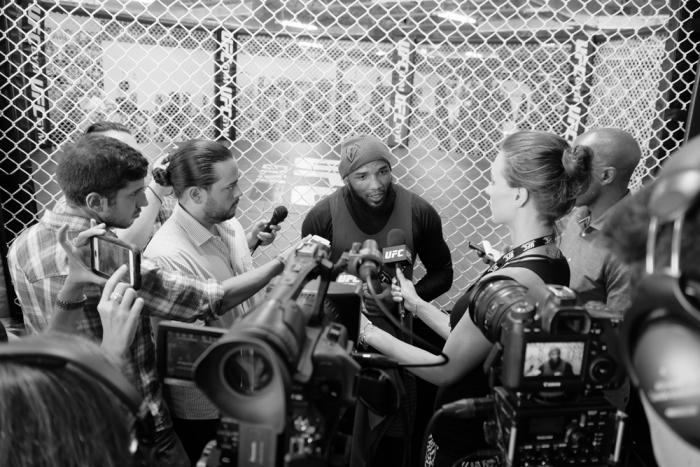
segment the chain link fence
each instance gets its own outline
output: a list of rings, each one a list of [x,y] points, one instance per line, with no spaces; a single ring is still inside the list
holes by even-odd
[[[692,41],[687,19],[697,13],[697,2],[638,0],[631,2],[552,2],[529,0],[480,0],[461,6],[456,2],[223,0],[160,2],[98,1],[2,1],[4,105],[12,146],[2,162],[2,199],[7,243],[51,206],[60,194],[54,179],[54,156],[61,144],[80,135],[92,121],[116,120],[130,127],[150,161],[179,141],[198,137],[224,141],[235,149],[242,170],[245,198],[238,207],[243,226],[269,216],[275,205],[286,204],[291,212],[276,243],[256,254],[266,258],[299,236],[301,220],[312,204],[342,184],[337,172],[337,144],[348,135],[371,132],[391,144],[399,161],[394,170],[396,181],[432,202],[442,217],[445,236],[453,254],[456,282],[441,304],[450,304],[482,268],[466,242],[485,239],[502,248],[505,231],[491,224],[485,189],[490,164],[504,135],[523,128],[549,131],[571,138],[591,127],[614,126],[631,131],[645,151],[632,183],[633,189],[655,173],[663,159],[682,142],[683,131],[668,131],[673,112],[687,107],[693,78],[676,70],[695,68],[698,44]]]

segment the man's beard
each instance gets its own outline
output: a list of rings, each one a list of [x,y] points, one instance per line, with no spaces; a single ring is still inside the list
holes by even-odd
[[[352,199],[359,203],[365,208],[375,212],[380,212],[385,211],[388,207],[388,202],[390,195],[391,188],[391,184],[388,185],[383,198],[381,204],[375,205],[371,204],[363,197],[358,194],[349,183],[347,186],[350,192]]]
[[[216,208],[211,207],[213,206],[206,206],[205,211],[205,215],[209,222],[213,224],[217,224],[228,220],[235,217],[237,207],[237,203],[227,210]]]

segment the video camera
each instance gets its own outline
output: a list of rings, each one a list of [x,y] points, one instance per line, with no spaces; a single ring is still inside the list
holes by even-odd
[[[368,375],[363,374],[358,359],[364,367],[373,365],[372,355],[351,353],[359,326],[360,298],[355,287],[332,282],[341,271],[366,279],[376,276],[381,257],[372,239],[356,245],[335,265],[329,261],[329,244],[324,238],[314,236],[302,241],[288,260],[284,272],[269,285],[264,301],[227,330],[170,322],[160,322],[158,333],[160,371],[166,383],[196,386],[221,410],[222,418],[215,449],[208,455],[207,466],[229,465],[265,467],[304,465],[346,465],[351,441],[337,426],[346,409],[353,406],[357,397],[363,399],[361,383],[381,393],[381,384],[367,385]]]
[[[605,398],[606,391],[621,390],[625,381],[625,371],[618,353],[617,334],[622,319],[603,306],[580,305],[574,291],[564,286],[544,285],[528,288],[506,275],[479,283],[472,292],[470,312],[473,321],[494,345],[484,365],[492,390],[488,411],[493,415],[484,428],[493,435],[489,441],[498,448],[500,460],[506,466],[550,465],[606,466],[618,463],[625,416]]]

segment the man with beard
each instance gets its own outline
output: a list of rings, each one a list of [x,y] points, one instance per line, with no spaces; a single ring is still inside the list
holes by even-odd
[[[352,136],[341,143],[339,171],[345,185],[316,204],[307,215],[302,224],[302,237],[312,233],[331,240],[331,260],[335,262],[341,254],[352,247],[352,243],[372,239],[376,240],[380,249],[387,246],[387,233],[393,229],[401,229],[405,232],[407,246],[414,256],[419,258],[427,272],[416,284],[417,295],[426,300],[433,300],[450,288],[453,277],[451,254],[443,237],[441,219],[435,209],[421,197],[392,182],[391,161],[395,160],[388,146],[373,135]],[[390,427],[382,444],[376,451],[378,457],[366,460],[373,465],[396,465],[401,456],[401,445],[411,440],[405,435],[411,431],[410,422],[408,427]],[[415,436],[413,446],[419,446],[422,441],[423,430],[432,412],[435,393],[435,386],[419,380],[417,393],[418,407],[413,432]],[[419,320],[414,320],[414,333],[435,343],[440,338]],[[384,290],[380,295],[384,303],[391,309],[395,308],[391,298],[391,288],[386,284]],[[373,308],[372,299],[366,296],[364,302],[368,308]],[[396,330],[388,329],[388,324],[378,323],[380,327],[396,334]],[[415,397],[416,393],[409,389],[408,399]],[[406,381],[409,388],[413,385],[414,381]]]
[[[561,359],[561,351],[557,346],[550,349],[548,354],[549,360],[539,366],[540,375],[545,376],[553,376],[568,377],[573,376],[573,369],[570,363]]]
[[[115,236],[112,228],[129,228],[148,203],[144,185],[148,162],[138,150],[114,138],[91,134],[64,146],[58,156],[56,178],[66,201],[61,211],[46,210],[39,222],[24,230],[13,242],[8,252],[8,267],[21,306],[27,331],[35,335],[45,330],[58,310],[83,310],[75,325],[77,332],[98,341],[102,338],[102,325],[97,307],[102,287],[96,285],[84,286],[84,295],[79,301],[68,303],[58,300],[58,293],[64,285],[68,272],[68,259],[58,240],[58,230],[67,225],[67,240],[72,241],[96,221],[106,230],[105,235]],[[155,419],[154,433],[147,433],[154,438],[155,466],[190,466],[180,440],[175,434],[167,407],[163,402],[161,388],[157,374],[150,316],[183,321],[212,320],[242,300],[236,277],[223,281],[203,280],[178,272],[166,271],[145,258],[141,264],[141,287],[137,294],[145,301],[132,344],[124,358],[125,373],[132,377]],[[280,258],[267,267],[278,273],[284,269],[284,263]],[[120,294],[113,294],[112,300],[121,301]],[[89,250],[83,258],[89,265]]]
[[[263,232],[266,222],[258,222],[247,236],[235,215],[242,193],[239,187],[240,172],[231,151],[217,142],[205,140],[191,140],[181,144],[165,161],[165,168],[154,169],[154,178],[159,184],[172,187],[178,203],[170,217],[155,234],[143,254],[167,270],[179,271],[202,279],[235,280],[239,301],[238,305],[214,319],[197,321],[201,325],[230,328],[236,318],[245,314],[253,308],[255,294],[267,284],[279,271],[279,260],[275,259],[257,268],[253,268],[251,252],[258,239],[265,246],[273,241],[280,226],[270,226],[271,233]],[[166,385],[166,398],[172,411],[175,430],[182,441],[194,466],[207,442],[215,438],[219,414],[217,408],[196,388]]]

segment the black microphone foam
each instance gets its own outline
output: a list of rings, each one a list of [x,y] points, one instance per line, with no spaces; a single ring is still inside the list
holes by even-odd
[[[387,246],[397,246],[406,244],[406,235],[404,230],[399,228],[394,228],[389,231],[387,235]]]
[[[288,215],[288,209],[284,206],[277,206],[273,211],[272,217],[265,227],[262,231],[267,233],[271,232],[271,226],[276,225],[285,220]],[[255,251],[259,247],[262,241],[259,238],[252,250]]]
[[[272,217],[268,223],[265,229],[266,232],[270,232],[270,225],[276,225],[285,220],[288,215],[288,209],[284,206],[277,206],[273,211]]]
[[[362,248],[360,249],[359,264],[357,268],[360,279],[365,282],[371,282],[374,287],[375,293],[382,293],[382,287],[378,275],[381,268],[381,253],[378,248],[376,240],[368,239],[362,243]]]

